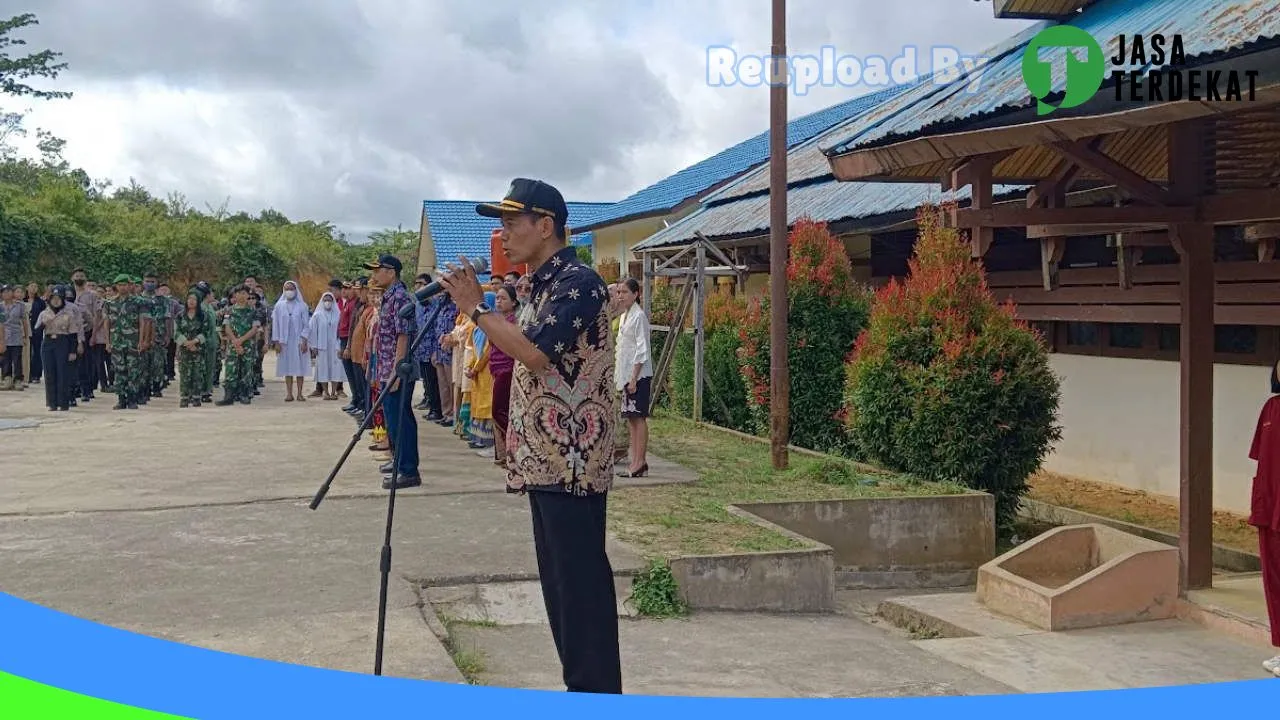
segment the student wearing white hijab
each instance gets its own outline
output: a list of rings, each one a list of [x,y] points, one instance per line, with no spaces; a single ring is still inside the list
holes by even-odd
[[[308,331],[308,340],[311,356],[315,364],[314,380],[318,387],[322,387],[324,400],[338,400],[338,385],[347,380],[339,351],[338,325],[340,320],[340,314],[335,297],[332,292],[325,292],[318,307],[310,319]]]
[[[271,320],[272,346],[277,354],[277,377],[286,379],[287,393],[286,402],[291,402],[295,399],[294,388],[296,380],[298,401],[305,401],[303,389],[310,365],[308,338],[310,327],[310,310],[301,296],[297,283],[291,280],[285,282],[282,294],[273,308]]]

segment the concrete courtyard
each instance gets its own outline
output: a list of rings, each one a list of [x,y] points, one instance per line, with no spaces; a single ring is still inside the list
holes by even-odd
[[[112,412],[113,398],[103,397],[65,413],[46,412],[40,385],[0,396],[0,591],[102,623],[198,646],[292,663],[359,672],[372,671],[379,576],[378,565],[387,501],[365,436],[357,445],[319,510],[306,507],[357,429],[334,401],[283,402],[284,385],[272,380],[251,407],[177,409],[176,391],[135,412]],[[1042,633],[1003,626],[990,636],[932,640],[894,628],[874,616],[879,601],[897,593],[843,592],[839,613],[818,616],[700,613],[678,620],[623,619],[624,685],[629,693],[809,697],[951,695],[1096,689],[1260,678],[1268,649],[1223,637],[1188,622],[1172,621],[1077,633]],[[504,493],[501,472],[439,427],[420,425],[425,486],[398,493],[384,674],[410,678],[559,690],[558,667],[538,592],[526,500]],[[632,549],[614,541],[610,554],[620,577],[640,567],[643,559]],[[619,483],[689,481],[688,470],[653,461],[654,477]],[[622,599],[629,581],[619,577]]]

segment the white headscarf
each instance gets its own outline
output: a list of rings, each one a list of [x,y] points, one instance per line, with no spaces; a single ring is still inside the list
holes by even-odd
[[[285,282],[282,291],[291,288],[295,290],[295,297],[291,300],[287,299],[283,292],[275,304],[272,314],[272,342],[286,342],[291,337],[307,338],[311,311],[303,299],[298,284],[294,281],[290,280]]]
[[[340,312],[337,306],[336,299],[332,292],[325,292],[309,322],[309,345],[319,350],[328,350],[327,343],[330,338],[337,340],[337,330],[340,320]],[[324,309],[324,300],[327,298],[335,302],[330,309]]]

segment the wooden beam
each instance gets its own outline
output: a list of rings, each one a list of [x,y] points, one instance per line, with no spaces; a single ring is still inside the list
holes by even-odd
[[[1024,228],[1031,225],[1135,224],[1142,225],[1192,222],[1196,220],[1196,208],[1191,206],[1173,207],[1152,207],[1136,206],[1118,207],[1024,208],[1006,206],[989,209],[964,208],[952,210],[953,226],[962,229],[969,229],[981,227],[1003,227]]]
[[[1275,254],[1277,239],[1273,238],[1268,238],[1259,241],[1257,247],[1257,255],[1259,262],[1271,262],[1275,259]]]
[[[1140,250],[1136,248],[1128,246],[1124,235],[1118,235],[1117,240],[1117,265],[1120,288],[1128,290],[1133,288],[1133,272],[1138,263]]]
[[[1048,178],[1039,182],[1028,193],[1026,197],[1027,207],[1032,208],[1044,205],[1046,199],[1060,192],[1065,193],[1080,172],[1080,166],[1069,160],[1063,159]],[[1100,139],[1095,138],[1094,142],[1099,142]]]
[[[992,177],[996,165],[1015,152],[1015,150],[1004,150],[998,152],[971,157],[951,171],[948,182],[944,182],[944,190],[954,191],[977,182],[982,179]]]
[[[1280,238],[1280,223],[1263,223],[1246,226],[1243,233],[1244,240],[1248,242],[1260,242],[1264,240]]]
[[[1127,290],[1116,285],[1102,286],[1062,286],[1060,279],[1058,287],[1049,292],[1038,286],[993,288],[992,293],[999,303],[1009,299],[1017,305],[1168,305],[1176,308],[1181,302],[1180,284],[1136,284]],[[1247,283],[1217,283],[1215,287],[1216,306],[1239,305],[1280,305],[1280,283],[1267,282]]]
[[[971,178],[971,200],[970,207],[979,210],[988,210],[992,208],[993,196],[992,170],[994,163],[980,165],[972,171],[977,174]],[[980,259],[986,255],[994,241],[994,228],[989,226],[980,226],[970,230],[971,254],[973,258]]]
[[[1091,170],[1114,182],[1117,186],[1136,198],[1156,205],[1165,206],[1174,204],[1172,195],[1166,190],[1087,143],[1077,141],[1056,143],[1050,146],[1057,153],[1080,166]]]
[[[1059,286],[1059,265],[1065,249],[1065,238],[1057,237],[1041,239],[1041,269],[1044,291],[1055,291]]]
[[[1016,307],[1016,315],[1023,320],[1030,321],[1180,325],[1180,307],[1176,304],[1146,305],[1127,305],[1121,304],[1091,305],[1047,304],[1040,305],[1022,304]],[[1276,327],[1280,325],[1280,306],[1270,305],[1215,305],[1213,317],[1215,325],[1250,325]],[[1214,348],[1210,342],[1207,347]]]
[[[1179,586],[1181,593],[1212,586],[1213,566],[1213,470],[1215,307],[1214,230],[1213,224],[1201,221],[1193,224],[1172,224],[1169,231],[1172,243],[1179,254],[1180,310],[1180,527],[1179,538],[1180,560]],[[1209,182],[1206,158],[1207,125],[1202,121],[1188,121],[1169,125],[1167,146],[1170,192],[1180,202],[1192,201],[1205,193]]]
[[[1260,223],[1280,220],[1280,189],[1259,189],[1257,190],[1245,190],[1206,196],[1201,198],[1197,205],[1197,219],[1201,222],[1220,224]]]
[[[1026,226],[1026,236],[1033,239],[1048,237],[1078,237],[1121,234],[1129,235],[1144,234],[1155,232],[1165,233],[1164,224],[1151,224],[1135,225],[1131,224],[1083,225],[1076,224],[1060,225],[1050,225],[1039,224]],[[1165,241],[1163,245],[1167,246],[1169,242]]]

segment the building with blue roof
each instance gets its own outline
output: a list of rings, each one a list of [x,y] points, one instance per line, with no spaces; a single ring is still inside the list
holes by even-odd
[[[593,250],[597,262],[612,260],[618,262],[623,276],[635,260],[631,248],[654,233],[696,210],[701,200],[748,172],[767,163],[769,152],[769,131],[767,130],[649,186],[601,210],[589,221],[576,227],[594,233]],[[787,127],[788,147],[794,147],[904,91],[909,86],[900,85],[862,95],[790,121]]]
[[[423,204],[420,226],[420,238],[417,267],[423,272],[436,273],[445,263],[454,262],[462,255],[472,258],[484,258],[492,264],[490,241],[492,231],[501,227],[497,219],[479,215],[475,208],[480,201],[448,200],[425,200]],[[569,214],[568,225],[571,235],[570,241],[573,245],[591,247],[594,239],[592,232],[575,232],[575,224],[587,222],[598,212],[608,207],[609,203],[589,202],[567,202]]]

